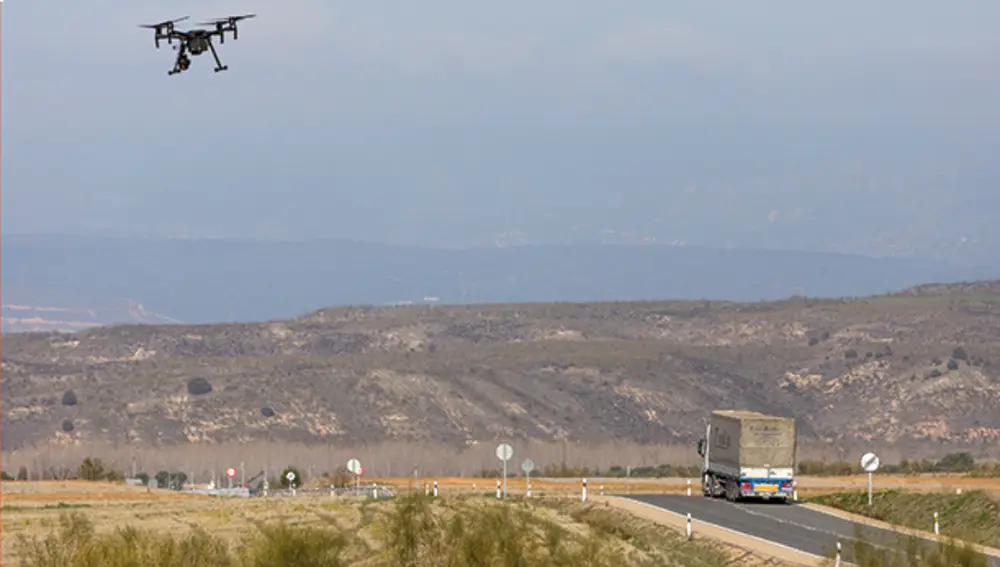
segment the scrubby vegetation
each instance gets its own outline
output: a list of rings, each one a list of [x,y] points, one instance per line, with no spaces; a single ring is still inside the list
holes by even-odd
[[[854,539],[843,549],[844,557],[857,567],[988,567],[988,557],[975,549],[967,542],[962,542],[952,539],[935,544],[929,544],[913,536],[900,536],[900,544],[893,550],[871,544],[865,540],[860,530],[856,530]],[[832,551],[827,554],[827,565],[836,565],[836,551]]]
[[[939,473],[959,473],[982,477],[993,477],[1000,476],[1000,462],[977,462],[972,454],[966,452],[950,453],[936,461],[926,459],[922,460],[901,460],[897,463],[883,463],[879,470],[879,474],[916,474]],[[802,460],[798,466],[798,473],[805,475],[834,476],[843,476],[861,473],[860,463],[855,461],[828,461]]]
[[[837,300],[798,298],[767,302],[672,301],[330,308],[286,320],[239,324],[123,326],[93,329],[74,334],[16,333],[4,338],[5,448],[27,463],[54,447],[79,447],[122,468],[112,457],[120,445],[186,447],[185,461],[214,461],[223,446],[242,453],[249,442],[328,447],[388,447],[406,443],[428,457],[380,455],[377,470],[366,457],[366,469],[383,476],[397,476],[415,468],[441,475],[471,474],[485,463],[468,449],[500,433],[518,441],[515,454],[529,456],[521,440],[548,445],[549,455],[529,454],[540,468],[564,460],[573,468],[697,463],[692,441],[702,435],[703,419],[712,409],[729,407],[752,390],[755,409],[773,408],[799,417],[800,449],[822,454],[836,446],[834,459],[860,454],[873,431],[881,431],[880,454],[886,462],[890,451],[913,458],[941,458],[940,450],[996,451],[1000,430],[991,418],[999,412],[1000,301],[951,294],[935,297],[903,296]],[[628,444],[650,453],[658,447],[685,445],[685,459],[669,460],[635,452]],[[618,443],[606,457],[566,448],[564,438],[584,446]],[[77,405],[59,405],[66,391],[73,391]],[[305,460],[275,457],[274,468]],[[71,432],[59,429],[67,417],[75,423]],[[319,457],[311,465],[333,469]],[[433,454],[423,448],[431,443],[440,446]],[[129,431],[130,441],[122,445],[122,430]]]
[[[993,547],[1000,547],[1000,502],[981,491],[969,491],[961,494],[949,493],[920,493],[891,490],[876,492],[873,497],[873,507],[868,507],[866,491],[838,493],[811,497],[808,501],[863,515],[894,524],[924,531],[932,531],[935,511],[939,514],[940,534],[962,540]]]
[[[342,518],[332,513],[318,512],[319,520],[310,524],[294,524],[283,521],[256,522],[256,529],[236,541],[227,541],[198,526],[182,535],[130,526],[112,531],[98,531],[86,516],[75,511],[61,516],[58,528],[44,537],[19,537],[17,548],[24,567],[171,566],[267,567],[278,566],[299,567],[355,565],[416,567],[513,566],[529,567],[662,565],[695,566],[724,564],[733,559],[716,544],[686,541],[679,535],[642,522],[618,510],[566,501],[551,501],[546,511],[525,502],[498,503],[476,499],[441,500],[417,495],[397,498],[394,503],[360,504],[358,524],[343,527]]]

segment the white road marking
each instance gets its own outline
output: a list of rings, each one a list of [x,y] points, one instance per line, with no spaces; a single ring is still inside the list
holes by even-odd
[[[804,551],[793,547],[756,536],[735,530],[716,524],[702,520],[694,519],[697,523],[710,526],[737,536],[748,538],[812,558],[819,561],[825,561],[827,558]],[[631,501],[658,511],[669,513],[686,522],[687,517],[671,510],[649,503],[637,500],[627,499]]]

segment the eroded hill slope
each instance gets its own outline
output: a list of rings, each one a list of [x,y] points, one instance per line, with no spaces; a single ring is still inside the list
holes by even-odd
[[[838,444],[873,438],[881,443],[983,447],[1000,442],[1000,299],[970,285],[923,289],[920,293],[844,301],[797,299],[769,303],[671,302],[355,308],[323,309],[294,319],[251,324],[101,327],[74,334],[16,334],[3,337],[3,445],[6,450],[33,443],[78,443],[93,439],[166,443],[265,438],[324,442],[429,439],[460,445],[505,436],[602,442],[615,439],[647,443],[691,442],[702,429],[706,412],[719,407],[740,407],[799,417],[803,439]]]

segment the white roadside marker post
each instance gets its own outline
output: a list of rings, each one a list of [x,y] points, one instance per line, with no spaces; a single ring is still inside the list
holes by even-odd
[[[692,518],[691,513],[688,513],[687,515],[686,532],[687,538],[690,539],[692,538]]]

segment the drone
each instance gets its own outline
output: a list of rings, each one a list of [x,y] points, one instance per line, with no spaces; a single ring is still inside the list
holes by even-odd
[[[155,24],[138,26],[155,30],[154,45],[159,48],[161,39],[166,39],[171,46],[174,39],[178,40],[180,44],[174,48],[178,53],[174,66],[167,74],[172,75],[185,71],[190,67],[191,61],[188,55],[197,56],[210,49],[216,63],[215,72],[227,70],[228,66],[222,65],[212,41],[212,35],[218,35],[220,44],[224,43],[225,33],[232,32],[234,41],[238,38],[236,22],[245,19],[255,17],[255,13],[216,19],[196,24],[200,26],[211,26],[215,29],[191,29],[187,31],[179,31],[174,28],[174,24],[188,19],[188,16]]]

